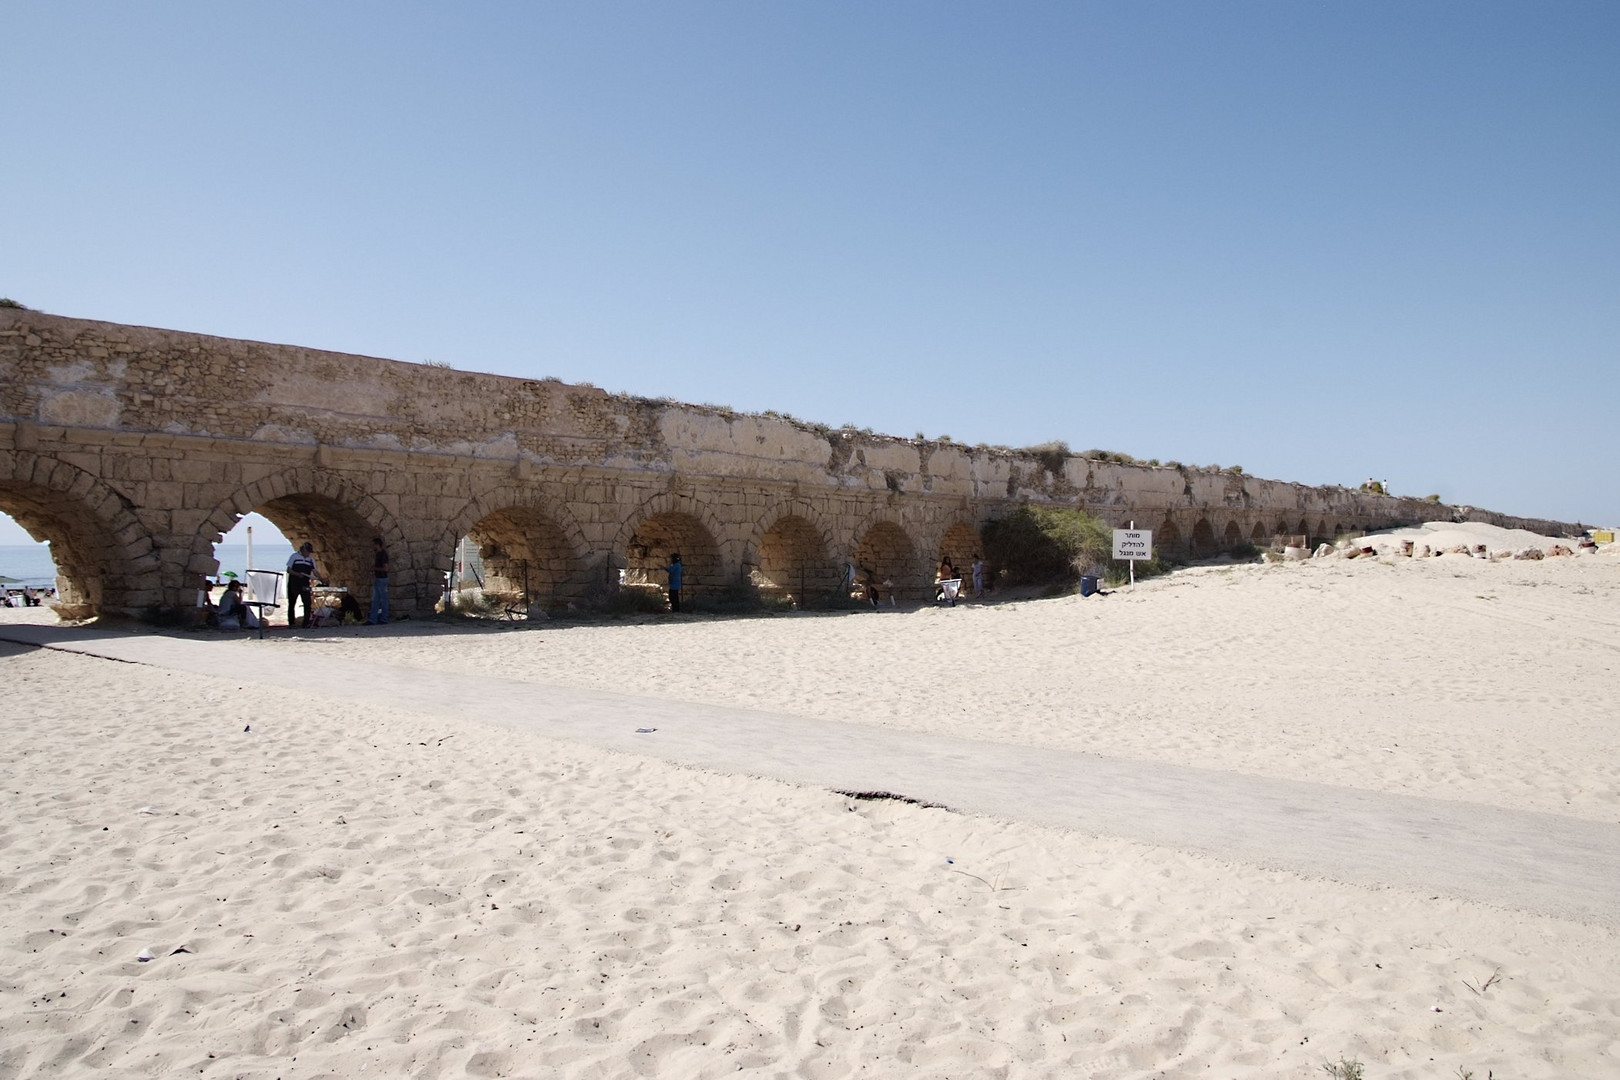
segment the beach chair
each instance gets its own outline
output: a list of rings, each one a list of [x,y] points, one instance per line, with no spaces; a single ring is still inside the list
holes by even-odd
[[[268,621],[267,610],[279,609],[280,601],[281,582],[284,575],[278,571],[249,569],[245,573],[246,589],[253,599],[243,602],[256,609],[259,620],[259,637],[263,639],[265,626]]]
[[[939,598],[954,607],[960,594],[963,579],[955,578],[942,580],[938,583],[940,594]]]

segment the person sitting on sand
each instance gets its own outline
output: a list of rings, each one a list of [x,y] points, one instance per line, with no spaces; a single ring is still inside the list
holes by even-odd
[[[865,596],[873,608],[878,608],[880,601],[880,597],[873,571],[862,567],[862,584]]]
[[[216,612],[219,628],[223,630],[256,629],[259,625],[259,618],[256,612],[243,601],[243,587],[241,581],[232,581],[228,586],[218,605]]]

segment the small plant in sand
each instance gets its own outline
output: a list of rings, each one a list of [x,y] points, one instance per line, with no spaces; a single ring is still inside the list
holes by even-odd
[[[1357,1060],[1341,1058],[1340,1062],[1323,1064],[1323,1070],[1334,1080],[1364,1080],[1364,1065]]]
[[[450,597],[443,612],[446,616],[463,618],[486,619],[503,615],[509,600],[498,594],[473,589],[459,591]]]
[[[993,878],[989,879],[977,874],[952,866],[952,872],[971,878],[985,885],[992,893],[1004,891],[1013,891],[1016,886],[1004,886],[1002,883],[1008,868],[1004,863],[1000,870],[994,874]]]
[[[746,583],[734,583],[719,589],[711,589],[695,594],[684,609],[693,614],[726,615],[740,615],[790,611],[794,605],[794,600],[785,594],[774,592],[767,594]]]
[[[618,615],[651,614],[661,614],[668,610],[668,601],[661,589],[638,586],[629,586],[614,590],[606,597],[602,607],[607,613]]]

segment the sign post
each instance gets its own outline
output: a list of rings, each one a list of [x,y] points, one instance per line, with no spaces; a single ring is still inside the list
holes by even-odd
[[[1130,589],[1134,592],[1134,561],[1152,559],[1152,530],[1136,530],[1132,521],[1128,529],[1114,529],[1113,534],[1113,559],[1118,560],[1128,560],[1130,564]]]

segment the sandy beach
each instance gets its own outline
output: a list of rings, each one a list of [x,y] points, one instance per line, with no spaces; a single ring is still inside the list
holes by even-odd
[[[859,799],[747,768],[712,768],[535,733],[520,714],[410,700],[389,677],[400,670],[531,685],[535,706],[571,692],[802,720],[808,754],[839,764],[814,723],[926,738],[1090,756],[1144,771],[1199,769],[1245,784],[1304,782],[1374,800],[1420,800],[1588,831],[1620,828],[1620,555],[1613,549],[1540,559],[1399,556],[1195,567],[1107,595],[849,614],[492,625],[417,622],[326,631],[164,635],[184,661],[136,664],[0,641],[6,705],[0,743],[0,1077],[190,1074],[205,1077],[506,1076],[1307,1077],[1352,1060],[1371,1078],[1620,1076],[1620,925],[1604,914],[1568,918],[1503,890],[1499,900],[1287,869],[1291,861],[1226,857],[1192,841],[1147,843],[1097,828],[1051,826],[1013,797],[998,814]],[[376,679],[338,694],[305,686],[299,671],[358,663]],[[40,615],[7,608],[0,629]],[[1505,556],[1521,538],[1488,537]]]

